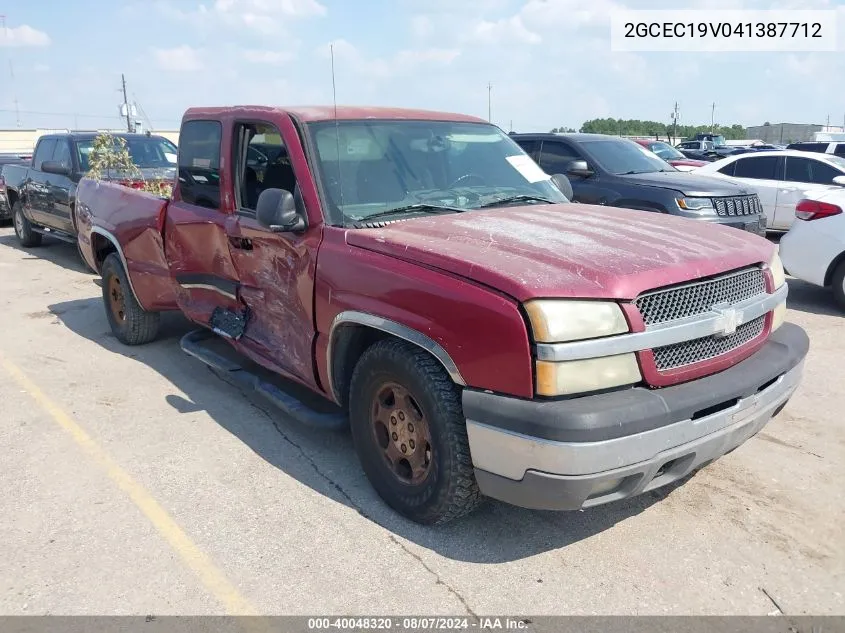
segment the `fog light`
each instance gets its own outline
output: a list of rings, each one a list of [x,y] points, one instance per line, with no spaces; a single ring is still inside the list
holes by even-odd
[[[624,480],[623,478],[612,478],[595,484],[590,493],[590,498],[594,498],[612,493],[618,489]]]

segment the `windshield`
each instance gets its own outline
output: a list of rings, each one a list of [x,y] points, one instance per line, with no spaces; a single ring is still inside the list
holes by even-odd
[[[133,162],[140,168],[175,168],[177,157],[177,147],[170,141],[162,137],[128,137],[126,141],[128,151]],[[85,172],[89,171],[89,162],[88,158],[94,144],[94,138],[76,141],[76,146],[81,170]]]
[[[492,206],[518,196],[511,204],[534,204],[545,201],[566,202],[566,198],[532,159],[509,137],[493,125],[480,123],[399,120],[350,121],[310,123],[308,127],[316,150],[318,167],[330,215],[329,221],[335,224],[365,221],[368,217],[389,215],[391,211],[410,214],[434,210],[457,212]]]
[[[683,154],[669,144],[662,142],[657,142],[650,144],[649,149],[663,160],[685,159]]]
[[[673,167],[645,148],[632,141],[621,139],[611,139],[613,140],[583,141],[584,150],[589,153],[592,159],[608,172],[617,175],[626,174],[649,173],[665,171],[676,171]]]

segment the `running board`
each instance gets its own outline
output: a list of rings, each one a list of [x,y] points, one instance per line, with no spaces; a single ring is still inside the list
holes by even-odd
[[[76,237],[61,231],[45,227],[34,225],[32,225],[32,231],[43,235],[47,235],[68,243],[74,244],[78,241]]]
[[[315,410],[300,399],[245,368],[236,362],[211,349],[207,343],[211,340],[217,339],[217,335],[207,329],[197,329],[183,336],[180,342],[181,349],[186,353],[200,360],[209,366],[226,374],[233,383],[243,388],[257,392],[278,408],[282,413],[303,425],[324,430],[338,431],[348,427],[348,417],[340,412],[336,413],[320,412]]]

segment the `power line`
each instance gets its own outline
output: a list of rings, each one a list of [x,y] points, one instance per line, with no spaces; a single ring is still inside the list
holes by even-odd
[[[19,110],[18,112],[25,114],[47,115],[56,116],[67,116],[71,117],[75,116],[87,118],[96,118],[123,119],[123,115],[91,114],[82,114],[70,112],[55,112],[37,111]],[[0,109],[0,112],[9,113],[16,112],[16,110],[8,109]]]

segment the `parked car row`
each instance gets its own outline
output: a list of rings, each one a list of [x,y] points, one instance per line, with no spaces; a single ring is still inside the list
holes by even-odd
[[[180,341],[184,351],[276,404],[291,420],[328,430],[349,427],[366,477],[389,506],[420,524],[443,523],[470,512],[485,495],[527,508],[575,510],[627,498],[679,480],[747,441],[785,406],[800,382],[809,342],[802,328],[785,322],[787,287],[779,254],[763,234],[762,206],[755,191],[732,179],[680,172],[645,147],[625,139],[599,135],[507,134],[486,121],[462,115],[393,108],[191,108],[183,118],[170,199],[131,189],[121,177],[102,183],[85,177],[77,137],[43,137],[13,186],[16,234],[31,247],[63,217],[62,237],[74,236],[87,265],[101,275],[105,316],[116,338],[129,346],[154,340],[162,311],[179,310],[198,327]],[[66,164],[56,158],[59,143],[72,153]]]
[[[506,134],[486,121],[462,115],[393,108],[191,108],[182,121],[175,188],[170,199],[84,178],[77,187],[78,241],[85,261],[101,275],[106,317],[117,339],[129,345],[154,340],[162,311],[179,310],[199,328],[182,339],[183,350],[267,398],[295,420],[326,429],[349,427],[365,474],[386,503],[414,521],[438,524],[468,513],[484,495],[529,508],[574,510],[625,498],[677,481],[746,441],[783,408],[799,383],[809,340],[801,328],[784,322],[787,287],[777,251],[760,233],[757,196],[732,182],[680,173],[637,144],[609,137]]]

